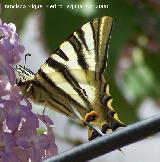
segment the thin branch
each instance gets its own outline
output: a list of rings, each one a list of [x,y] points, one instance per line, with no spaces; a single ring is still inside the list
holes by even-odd
[[[128,126],[122,129],[120,129],[112,133],[112,134],[101,137],[89,142],[83,144],[63,153],[62,153],[43,162],[70,162],[74,161],[79,162],[83,162],[89,160],[90,160],[99,156],[117,149],[143,139],[156,133],[160,131],[160,115],[157,115],[152,117],[136,123]]]

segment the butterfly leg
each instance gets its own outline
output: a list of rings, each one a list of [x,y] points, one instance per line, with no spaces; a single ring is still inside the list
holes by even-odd
[[[47,104],[45,99],[44,104],[44,108],[42,112],[44,117],[45,114],[46,106]]]
[[[31,83],[27,89],[27,91],[28,93],[33,85]]]

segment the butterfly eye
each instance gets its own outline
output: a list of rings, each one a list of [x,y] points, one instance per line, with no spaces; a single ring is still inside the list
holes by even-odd
[[[16,80],[17,87],[18,86],[22,86],[26,83],[21,80]]]

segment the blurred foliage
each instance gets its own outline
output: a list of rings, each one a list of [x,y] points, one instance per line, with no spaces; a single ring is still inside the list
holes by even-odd
[[[83,24],[96,17],[104,15],[111,15],[114,19],[114,26],[111,39],[109,53],[108,66],[105,73],[106,77],[110,84],[110,89],[111,93],[114,98],[113,106],[119,113],[120,118],[126,123],[130,123],[137,120],[136,109],[141,102],[147,97],[159,98],[160,80],[160,66],[159,62],[160,58],[160,11],[157,7],[160,6],[158,0],[149,0],[145,1],[131,0],[117,0],[113,1],[109,0],[80,0],[76,1],[52,0],[38,0],[34,1],[22,0],[21,1],[15,0],[2,0],[2,4],[14,4],[18,3],[23,4],[61,4],[65,6],[68,4],[82,4],[86,3],[99,4],[107,4],[109,9],[97,9],[93,11],[84,11],[80,9],[67,9],[66,7],[62,8],[59,7],[55,9],[44,8],[35,10],[30,8],[24,9],[2,9],[2,19],[7,22],[14,22],[19,30],[21,30],[28,15],[35,12],[41,13],[39,19],[41,34],[44,43],[48,53],[52,53],[68,36]],[[119,79],[113,79],[121,72],[117,69],[117,65],[121,59],[125,59],[124,50],[131,46],[131,52],[126,54],[130,61],[132,59],[132,64],[122,71]],[[139,49],[142,53],[140,62],[135,62],[136,56],[134,49]],[[126,95],[129,91],[132,97],[132,101],[128,101]]]

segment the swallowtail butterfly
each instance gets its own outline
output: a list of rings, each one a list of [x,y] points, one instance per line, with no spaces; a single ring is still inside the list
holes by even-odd
[[[118,119],[117,114],[111,105],[112,98],[109,92],[109,86],[106,80],[103,75],[104,70],[106,66],[107,56],[108,47],[112,29],[113,21],[112,17],[106,16],[102,16],[104,17],[97,18],[83,25],[80,29],[76,31],[65,41],[55,51],[46,61],[40,68],[36,74],[35,74],[30,70],[20,65],[16,65],[16,71],[18,72],[17,85],[20,89],[23,95],[27,97],[32,101],[38,104],[44,105],[52,109],[54,109],[72,118],[80,120],[88,127],[88,137],[90,141],[98,136],[101,136],[102,133],[106,133],[108,129],[114,130],[125,125]],[[100,129],[100,131],[97,131],[96,127]]]

